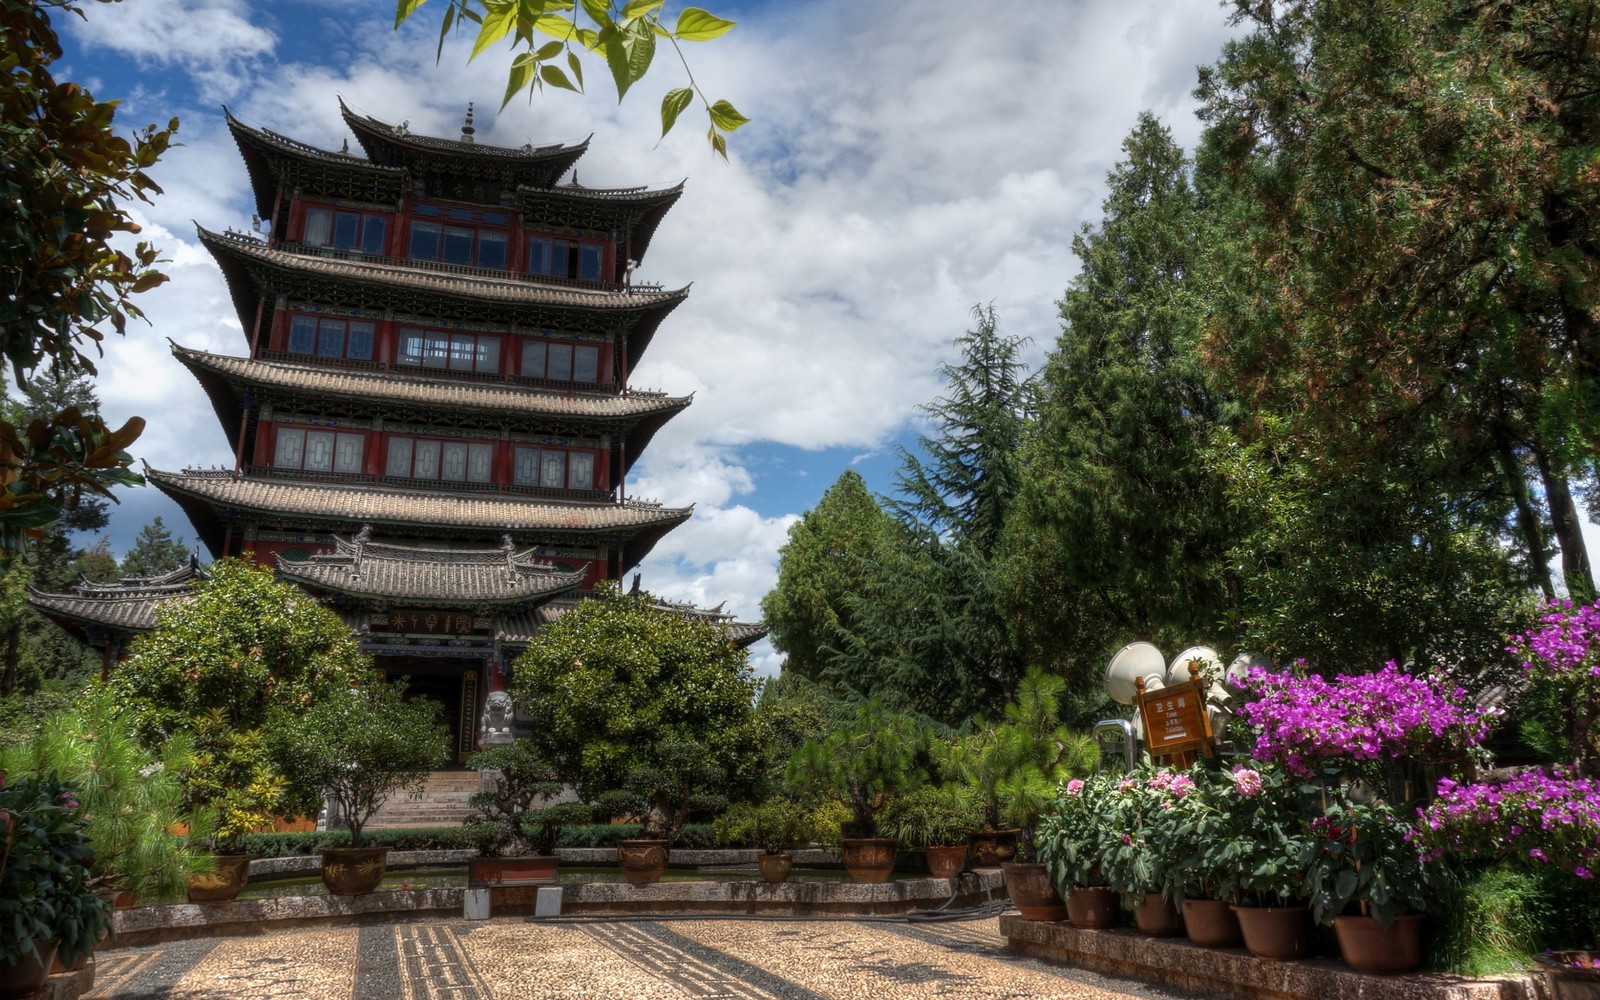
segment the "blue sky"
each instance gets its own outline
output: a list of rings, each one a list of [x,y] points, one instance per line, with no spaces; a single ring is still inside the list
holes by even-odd
[[[881,491],[892,487],[896,445],[912,443],[923,428],[916,408],[940,391],[935,374],[978,303],[994,303],[1003,332],[1032,338],[1031,360],[1040,361],[1057,333],[1054,304],[1074,272],[1070,236],[1098,218],[1105,177],[1140,109],[1154,110],[1188,146],[1199,132],[1190,95],[1197,65],[1211,60],[1230,29],[1214,0],[1019,0],[983,14],[951,0],[863,4],[833,0],[707,5],[741,23],[720,41],[690,48],[694,73],[711,97],[727,98],[754,121],[732,137],[729,164],[711,156],[695,108],[657,145],[659,95],[682,80],[664,49],[654,72],[618,107],[600,66],[590,68],[591,93],[518,99],[496,117],[509,51],[492,50],[468,65],[466,39],[453,39],[436,65],[433,45],[442,3],[424,7],[414,28],[392,32],[393,2],[348,0],[128,0],[114,5],[86,3],[88,22],[65,18],[62,75],[124,102],[118,122],[129,128],[179,115],[181,143],[155,172],[167,193],[137,214],[168,258],[172,282],[144,298],[152,323],[109,345],[98,390],[109,418],[143,414],[151,425],[134,452],[160,469],[231,464],[223,433],[193,378],[169,355],[166,339],[204,350],[243,354],[245,344],[216,266],[195,240],[193,226],[248,228],[251,212],[245,170],[220,117],[223,102],[244,120],[332,149],[346,138],[336,102],[423,133],[456,135],[468,100],[477,104],[478,140],[507,146],[595,137],[576,170],[585,185],[671,184],[688,177],[687,193],[662,224],[637,277],[674,287],[694,283],[689,300],[664,323],[633,384],[696,394],[695,405],[660,432],[633,475],[629,493],[696,507],[696,518],[663,541],[641,569],[654,592],[759,617],[759,600],[775,580],[777,552],[793,519],[850,465]],[[127,491],[110,533],[119,551],[154,514],[192,540],[186,517],[153,489]],[[777,661],[764,644],[757,665],[770,672]]]

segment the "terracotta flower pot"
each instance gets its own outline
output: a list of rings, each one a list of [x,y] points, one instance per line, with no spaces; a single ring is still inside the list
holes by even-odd
[[[497,886],[521,886],[554,883],[558,859],[552,855],[527,855],[517,857],[495,858],[472,858],[468,860],[468,886],[474,888]]]
[[[1139,930],[1146,935],[1161,937],[1177,936],[1183,932],[1183,921],[1177,907],[1159,893],[1146,893],[1140,905],[1135,908],[1135,921]]]
[[[1215,948],[1234,947],[1243,943],[1239,922],[1228,902],[1224,900],[1200,899],[1185,899],[1182,909],[1183,920],[1187,935],[1192,942],[1203,947]]]
[[[321,852],[322,866],[322,880],[331,895],[356,895],[372,892],[381,884],[386,868],[387,847],[364,847],[360,848],[330,848]]]
[[[758,867],[765,881],[771,883],[782,883],[786,881],[790,873],[792,862],[792,856],[786,853],[770,854],[763,853],[757,857]]]
[[[1248,951],[1258,958],[1269,960],[1285,960],[1303,958],[1309,952],[1310,936],[1309,908],[1305,906],[1291,907],[1258,907],[1233,905],[1232,909],[1239,921],[1244,944]]]
[[[1067,906],[1042,863],[1013,863],[1002,866],[1007,893],[1023,918],[1028,920],[1053,922],[1067,919]]]
[[[967,845],[929,845],[924,848],[924,855],[931,877],[945,879],[956,877],[965,868],[968,852]]]
[[[247,883],[249,855],[216,855],[214,872],[206,875],[189,875],[188,880],[187,897],[190,903],[203,903],[230,901],[237,897]]]
[[[632,885],[645,885],[657,882],[667,868],[669,855],[669,842],[663,839],[625,839],[618,842],[618,866]]]
[[[1356,915],[1334,917],[1334,928],[1344,962],[1358,972],[1374,974],[1393,974],[1413,970],[1422,962],[1421,929],[1422,914],[1407,914],[1395,918],[1387,928],[1380,927],[1375,917]]]
[[[868,838],[845,838],[842,842],[842,859],[853,883],[887,883],[895,865],[897,842],[891,838]]]
[[[972,834],[971,840],[972,862],[973,867],[997,867],[1015,860],[1016,852],[1016,843],[1019,831],[1015,829],[1010,830],[984,831]]]
[[[45,984],[58,947],[58,941],[34,940],[35,950],[15,964],[0,962],[0,998],[33,997]]]
[[[1102,887],[1075,887],[1070,890],[1066,900],[1067,912],[1072,925],[1087,929],[1103,929],[1115,925],[1118,912],[1118,895],[1113,889]]]

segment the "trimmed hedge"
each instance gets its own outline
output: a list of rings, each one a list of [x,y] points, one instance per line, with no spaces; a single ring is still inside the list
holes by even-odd
[[[241,838],[240,851],[253,857],[276,857],[319,854],[323,849],[349,846],[349,830],[340,829],[320,832],[253,833]],[[370,846],[390,848],[399,851],[472,849],[475,845],[462,826],[404,829],[373,829],[365,831],[364,838]],[[563,827],[559,843],[560,847],[614,847],[619,840],[638,837],[641,828],[639,824],[594,824]],[[686,848],[708,848],[716,846],[711,824],[689,824],[675,847]]]

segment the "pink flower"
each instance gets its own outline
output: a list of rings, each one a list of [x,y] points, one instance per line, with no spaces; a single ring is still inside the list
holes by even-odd
[[[1066,793],[1070,795],[1076,796],[1080,794],[1084,786],[1084,782],[1080,779],[1074,778],[1067,782],[1065,788]]]
[[[1261,794],[1264,789],[1264,785],[1258,772],[1242,766],[1233,769],[1232,776],[1239,794],[1244,797],[1253,798]]]
[[[1593,873],[1587,868],[1581,865],[1574,868],[1574,875],[1581,879],[1593,879]]]

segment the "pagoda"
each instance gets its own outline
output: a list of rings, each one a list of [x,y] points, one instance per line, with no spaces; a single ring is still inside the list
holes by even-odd
[[[619,580],[692,511],[628,496],[625,477],[657,431],[692,400],[631,387],[629,379],[663,320],[688,293],[632,281],[657,227],[683,188],[592,189],[578,185],[573,168],[589,142],[509,148],[476,143],[470,106],[459,138],[428,137],[354,112],[340,101],[343,118],[365,155],[316,148],[225,114],[251,180],[258,217],[254,233],[198,231],[222,270],[244,333],[242,356],[171,347],[209,396],[235,459],[231,470],[147,470],[148,479],[182,506],[213,557],[240,556],[272,566],[341,614],[382,669],[444,705],[459,759],[481,744],[509,738],[514,714],[505,690],[508,660],[548,621],[601,580]],[[672,609],[726,623],[731,640],[747,646],[765,630],[687,606]]]

